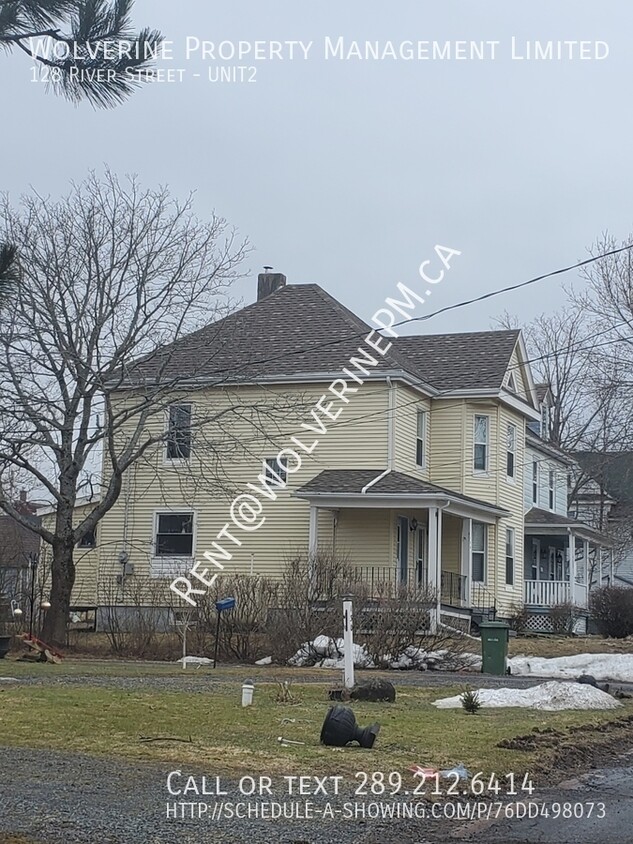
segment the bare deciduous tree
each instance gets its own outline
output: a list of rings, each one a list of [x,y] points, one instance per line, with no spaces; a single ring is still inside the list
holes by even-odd
[[[163,418],[189,373],[142,380],[123,402],[120,391],[140,360],[160,360],[159,372],[169,365],[171,342],[225,314],[229,305],[226,296],[246,249],[223,219],[215,216],[203,223],[193,215],[191,199],[178,203],[166,189],[144,190],[134,177],[122,183],[108,171],[101,180],[94,174],[56,203],[34,194],[25,197],[19,210],[14,210],[6,197],[0,206],[0,238],[17,245],[23,282],[17,286],[12,308],[0,310],[0,508],[22,524],[24,519],[3,491],[8,474],[41,491],[56,508],[54,527],[35,529],[52,551],[52,606],[46,617],[45,638],[62,643],[75,574],[73,548],[117,502],[124,473],[167,436],[164,423],[151,425],[155,418]],[[94,482],[103,454],[108,471],[99,500],[78,525],[72,522],[76,501]],[[212,420],[230,436],[230,417],[263,413],[261,408],[245,408],[237,402],[195,422],[201,428]],[[209,453],[217,470],[217,444],[210,442]]]

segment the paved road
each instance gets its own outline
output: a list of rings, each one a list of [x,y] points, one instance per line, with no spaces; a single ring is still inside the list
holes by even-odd
[[[534,811],[540,812],[537,818],[507,821],[472,823],[463,827],[459,836],[464,840],[480,844],[586,844],[632,844],[633,835],[633,751],[622,759],[618,767],[594,771],[582,778],[570,781],[549,792],[541,792],[535,796]],[[572,812],[577,817],[568,817]]]

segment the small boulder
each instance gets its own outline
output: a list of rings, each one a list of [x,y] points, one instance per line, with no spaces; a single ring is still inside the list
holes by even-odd
[[[389,681],[382,679],[370,679],[356,684],[352,689],[349,696],[353,700],[373,702],[395,702],[396,694],[394,685]]]

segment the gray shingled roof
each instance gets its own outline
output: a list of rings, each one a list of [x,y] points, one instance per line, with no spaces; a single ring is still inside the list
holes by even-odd
[[[360,494],[365,486],[377,477],[385,469],[337,469],[323,471],[297,490],[296,495],[325,494]],[[464,502],[505,512],[488,502],[462,495],[449,489],[432,484],[402,472],[391,471],[367,490],[367,495],[446,495]]]
[[[268,378],[337,373],[344,367],[372,328],[316,284],[285,286],[268,296],[163,348],[129,368],[126,376],[129,381],[182,378],[216,381],[249,381]],[[405,371],[417,379],[421,385],[429,384],[440,390],[475,388],[498,390],[501,386],[518,337],[519,331],[496,331],[459,334],[448,334],[397,338],[389,351],[374,369],[378,372]]]
[[[501,387],[520,333],[518,330],[494,331],[402,337],[396,341],[397,350],[419,370],[431,384],[442,390],[461,389],[497,389]]]
[[[164,380],[173,377],[208,378],[212,380],[249,380],[268,377],[285,377],[310,373],[338,374],[372,329],[316,284],[286,286],[258,301],[163,348],[149,358],[138,362],[130,372],[130,378],[155,378],[161,367]],[[408,363],[392,348],[373,369],[384,372],[406,369]]]
[[[531,508],[526,514],[524,519],[525,525],[551,527],[575,528],[580,532],[593,535],[594,537],[604,539],[603,535],[585,523],[554,512],[549,511],[538,508]]]

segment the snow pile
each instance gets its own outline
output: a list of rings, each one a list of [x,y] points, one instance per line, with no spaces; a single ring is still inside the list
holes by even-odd
[[[633,654],[580,654],[580,655],[551,658],[543,658],[519,656],[511,658],[508,662],[512,675],[521,675],[545,677],[560,679],[576,679],[583,674],[588,674],[592,676],[598,681],[606,681],[633,682]]]
[[[427,651],[414,647],[407,647],[403,653],[395,656],[387,654],[381,662],[396,670],[437,670],[454,671],[466,669],[481,670],[481,656],[469,653],[454,653],[448,650]],[[335,669],[343,669],[345,648],[343,639],[335,639],[325,636],[318,636],[311,642],[304,643],[300,648],[287,662],[293,666],[314,666]],[[373,668],[377,667],[364,645],[353,644],[353,657],[355,668]]]
[[[302,644],[298,651],[288,660],[288,664],[294,666],[312,666],[317,665],[324,668],[344,668],[344,642],[343,638],[335,639],[322,635],[316,637],[313,641]],[[373,661],[364,646],[353,644],[353,657],[355,668],[375,668]]]
[[[205,657],[185,656],[177,660],[178,663],[184,663],[184,665],[195,665],[199,666],[212,664],[213,660]]]
[[[622,705],[608,694],[592,686],[578,683],[567,683],[551,681],[528,689],[501,688],[495,689],[480,689],[477,693],[482,706],[490,708],[509,707],[519,707],[551,711],[578,709],[586,710],[595,709],[614,709]],[[461,708],[461,694],[453,697],[440,699],[432,703],[438,708]]]

